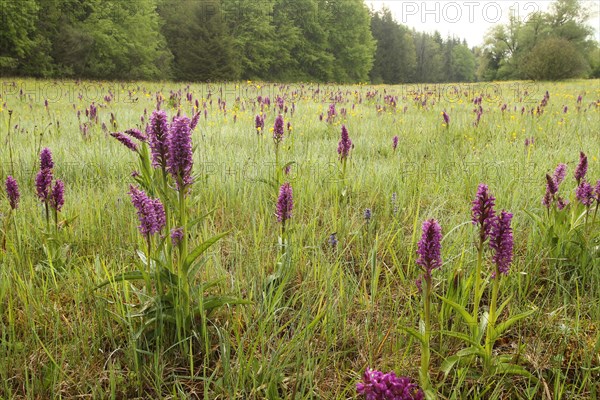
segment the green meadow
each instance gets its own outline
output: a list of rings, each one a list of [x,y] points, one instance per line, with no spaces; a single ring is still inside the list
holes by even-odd
[[[249,82],[218,84],[18,80],[3,79],[0,95],[0,178],[15,177],[21,194],[18,209],[11,210],[3,185],[0,198],[0,399],[92,398],[97,399],[359,399],[355,388],[367,367],[410,377],[419,383],[420,343],[406,328],[419,329],[422,301],[415,282],[423,273],[416,263],[422,221],[435,218],[442,225],[442,267],[433,271],[430,378],[437,399],[597,399],[600,392],[600,193],[589,208],[577,201],[574,174],[582,151],[588,158],[587,179],[593,187],[600,178],[600,80],[386,86],[382,85],[284,84]],[[243,304],[225,304],[206,317],[202,336],[194,330],[182,342],[160,346],[140,334],[142,306],[155,290],[142,282],[114,280],[119,274],[144,268],[145,241],[128,192],[139,165],[138,156],[109,135],[132,128],[144,131],[158,100],[169,116],[200,114],[192,134],[194,182],[186,204],[188,219],[202,218],[186,233],[191,247],[220,233],[229,232],[202,255],[195,282],[218,282],[207,291],[244,300]],[[493,356],[509,360],[521,369],[489,372],[476,354],[450,367],[448,360],[466,347],[460,338],[447,332],[469,332],[457,313],[441,296],[470,308],[479,232],[471,221],[471,208],[479,183],[485,183],[496,199],[496,209],[513,213],[514,255],[509,274],[500,280],[498,323],[523,312],[532,312],[509,327],[493,342]],[[54,159],[54,176],[65,183],[65,203],[56,220],[47,223],[35,183],[41,149],[50,148]],[[570,203],[562,210],[542,205],[547,179],[559,163],[567,164],[567,175],[558,193]],[[275,214],[279,185],[288,181],[293,189],[293,212],[283,232]],[[487,249],[483,261],[481,313],[488,311],[492,267]],[[346,126],[353,145],[344,172],[337,151],[342,125]],[[285,131],[276,160],[272,128],[279,113],[285,120]],[[263,115],[266,127],[257,133],[254,117]],[[328,110],[333,103],[337,114],[328,121]],[[97,109],[97,119],[89,116],[92,103]]]

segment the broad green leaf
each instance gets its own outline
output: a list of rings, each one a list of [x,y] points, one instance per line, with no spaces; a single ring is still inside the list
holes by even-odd
[[[536,312],[537,310],[533,309],[535,310],[530,310],[514,316],[503,322],[499,324],[495,327],[495,330],[498,336],[505,332],[505,331],[517,322],[522,319],[527,317],[532,314]]]
[[[188,230],[191,229],[200,222],[213,213],[216,209],[217,208],[214,208],[209,211],[201,216],[190,221],[187,225]]]
[[[445,298],[441,296],[438,296],[443,302],[449,305],[457,312],[458,312],[465,322],[469,327],[476,325],[477,321],[476,320],[464,307],[457,303],[449,299]]]
[[[425,344],[425,341],[423,335],[415,330],[415,329],[408,327],[402,327],[399,329],[401,329],[405,331],[419,341],[421,344]]]
[[[457,355],[453,355],[446,358],[442,363],[440,367],[440,369],[446,376],[454,366],[460,359],[460,358],[462,358]]]
[[[229,296],[211,296],[203,299],[202,307],[205,311],[210,312],[215,309],[221,307],[225,305],[235,305],[248,304],[252,304],[252,302],[235,297]]]
[[[481,314],[481,318],[480,318],[478,330],[477,334],[477,338],[478,342],[481,342],[486,331],[489,321],[489,313],[486,311]]]
[[[209,248],[218,241],[229,233],[229,231],[224,233],[219,234],[207,240],[198,246],[188,254],[184,261],[183,266],[184,271],[188,271],[191,264]]]
[[[500,363],[495,365],[493,370],[491,374],[492,376],[497,375],[518,375],[526,377],[536,382],[539,380],[535,377],[528,371],[523,367],[518,365],[507,363]]]
[[[138,249],[136,252],[141,261],[143,265],[148,265],[147,257],[146,256],[144,252]]]
[[[483,349],[480,347],[472,346],[461,350],[456,353],[456,356],[461,357],[459,358],[475,355],[483,356],[484,354]]]
[[[512,298],[513,296],[511,293],[506,300],[499,306],[496,312],[496,315],[501,315],[501,314],[503,310]]]
[[[454,337],[463,341],[473,346],[477,347],[482,351],[484,350],[483,346],[475,341],[469,336],[463,333],[451,331],[447,331],[445,330],[441,332],[444,334],[444,335]]]
[[[127,281],[139,280],[143,280],[144,278],[144,273],[138,270],[134,271],[126,272],[125,273],[115,276],[111,279],[104,282],[97,286],[96,287],[95,289],[98,289],[107,285],[114,282]]]

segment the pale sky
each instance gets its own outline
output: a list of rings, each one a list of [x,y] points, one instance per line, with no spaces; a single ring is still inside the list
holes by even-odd
[[[397,22],[420,31],[432,33],[437,29],[445,40],[448,35],[467,40],[469,46],[482,45],[485,33],[494,25],[508,23],[510,13],[515,13],[523,19],[537,11],[547,11],[552,1],[506,0],[402,0],[364,0],[368,7],[378,10],[385,6],[391,11]],[[584,0],[583,4],[591,10],[593,16],[588,23],[595,29],[596,39],[600,41],[600,0]]]

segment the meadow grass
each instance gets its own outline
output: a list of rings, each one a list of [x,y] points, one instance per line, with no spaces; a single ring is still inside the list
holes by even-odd
[[[388,86],[287,85],[256,83],[193,85],[170,83],[138,83],[5,80],[0,100],[1,178],[12,175],[18,180],[22,194],[14,225],[4,226],[7,247],[0,254],[0,398],[68,398],[343,399],[356,397],[356,384],[367,366],[418,378],[419,346],[402,328],[418,326],[421,299],[414,282],[420,276],[415,253],[422,220],[436,217],[443,228],[442,268],[433,275],[436,294],[450,291],[475,268],[477,231],[470,222],[471,204],[479,183],[487,183],[497,199],[496,206],[514,212],[515,257],[509,276],[502,281],[500,298],[513,297],[506,314],[536,309],[536,313],[513,326],[495,345],[494,353],[511,355],[538,380],[509,375],[487,378],[459,372],[445,376],[440,367],[444,359],[462,348],[459,341],[439,333],[459,322],[449,308],[434,298],[430,374],[439,398],[597,399],[600,391],[600,219],[590,226],[585,263],[576,253],[559,253],[531,216],[544,216],[545,175],[561,162],[568,164],[568,176],[560,191],[573,198],[575,184],[572,177],[581,150],[588,154],[590,181],[600,179],[600,82],[530,83]],[[96,291],[95,287],[116,274],[138,268],[137,250],[144,247],[134,209],[127,194],[137,157],[107,134],[135,127],[143,130],[159,94],[164,97],[163,110],[192,115],[196,98],[202,115],[193,136],[196,180],[189,203],[191,219],[211,212],[191,233],[190,242],[198,243],[220,232],[232,232],[212,248],[198,279],[223,279],[216,291],[247,299],[252,304],[222,308],[211,320],[209,349],[146,349],[136,338],[141,287],[128,283],[113,283]],[[280,163],[294,162],[287,177],[294,190],[294,213],[287,226],[289,237],[289,284],[267,297],[265,285],[278,266],[280,228],[274,213],[278,189],[266,183],[274,174],[274,144],[268,129],[273,126],[277,95],[284,98],[288,111],[283,118],[293,126],[281,143]],[[65,182],[65,201],[60,231],[48,236],[34,184],[39,152],[45,146],[53,151],[56,176]],[[336,150],[342,123],[347,126],[353,145],[343,182],[339,179],[341,167]],[[257,136],[253,117],[261,111],[255,96],[270,96],[271,106],[265,109],[265,132]],[[98,107],[98,120],[84,136],[79,125],[86,122],[85,110],[93,101]],[[319,119],[332,102],[348,111],[330,124]],[[476,128],[473,98],[483,93],[483,114]],[[547,90],[551,98],[541,114],[534,112]],[[334,231],[339,242],[335,249],[327,241]],[[384,101],[385,96],[397,96],[395,107]],[[442,110],[450,116],[450,126],[443,125]],[[397,151],[392,150],[392,137],[399,136]],[[368,223],[363,216],[367,207],[373,212]],[[168,99],[179,90],[181,102]],[[524,146],[525,138],[534,138],[534,145]],[[7,215],[9,201],[3,201],[2,210]],[[396,193],[396,212],[390,199]],[[225,112],[218,99],[226,100]]]

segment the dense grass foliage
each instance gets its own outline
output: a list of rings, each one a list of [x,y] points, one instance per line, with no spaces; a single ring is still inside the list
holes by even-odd
[[[3,83],[0,101],[1,181],[11,174],[18,183],[21,196],[16,210],[2,197],[2,248],[0,252],[0,398],[72,398],[343,399],[356,397],[356,386],[367,367],[419,379],[420,347],[405,328],[418,328],[421,298],[414,281],[421,275],[416,252],[423,220],[436,218],[442,228],[442,266],[432,274],[430,381],[439,398],[596,399],[600,377],[600,218],[577,203],[573,176],[582,151],[588,158],[588,178],[593,186],[600,177],[600,81],[576,81],[558,84],[517,82],[498,84],[383,86],[286,85],[259,83],[201,85],[20,80]],[[230,233],[207,250],[196,280],[220,282],[207,291],[247,300],[249,304],[223,306],[210,316],[203,345],[152,347],[138,338],[142,302],[153,294],[139,283],[109,281],[116,275],[145,267],[138,255],[146,246],[136,227],[139,223],[128,193],[139,158],[108,134],[134,127],[144,131],[158,100],[169,116],[201,114],[193,135],[195,180],[186,204],[189,220],[207,215],[188,232],[188,242],[198,244],[222,232]],[[513,262],[499,289],[499,302],[512,298],[496,319],[499,324],[510,315],[535,311],[511,327],[493,345],[492,356],[508,356],[531,374],[480,375],[471,368],[443,371],[443,362],[465,347],[461,341],[441,332],[464,329],[456,312],[439,298],[460,291],[476,266],[478,232],[471,222],[471,206],[480,183],[486,183],[496,199],[496,208],[510,210],[515,241]],[[44,206],[37,197],[35,183],[41,149],[52,149],[54,176],[64,182],[64,201],[56,226],[46,223]],[[559,163],[567,164],[567,174],[559,193],[571,201],[563,215],[542,205],[547,177]],[[285,225],[285,241],[276,215],[279,183],[289,182],[293,190],[293,210]],[[338,149],[342,124],[347,128],[352,147],[341,161]],[[271,129],[281,113],[286,130],[276,152]],[[486,260],[482,280],[489,281],[491,268]],[[262,114],[265,128],[256,130],[256,116]],[[488,308],[487,289],[481,300],[480,310]],[[274,286],[283,272],[287,284]]]

